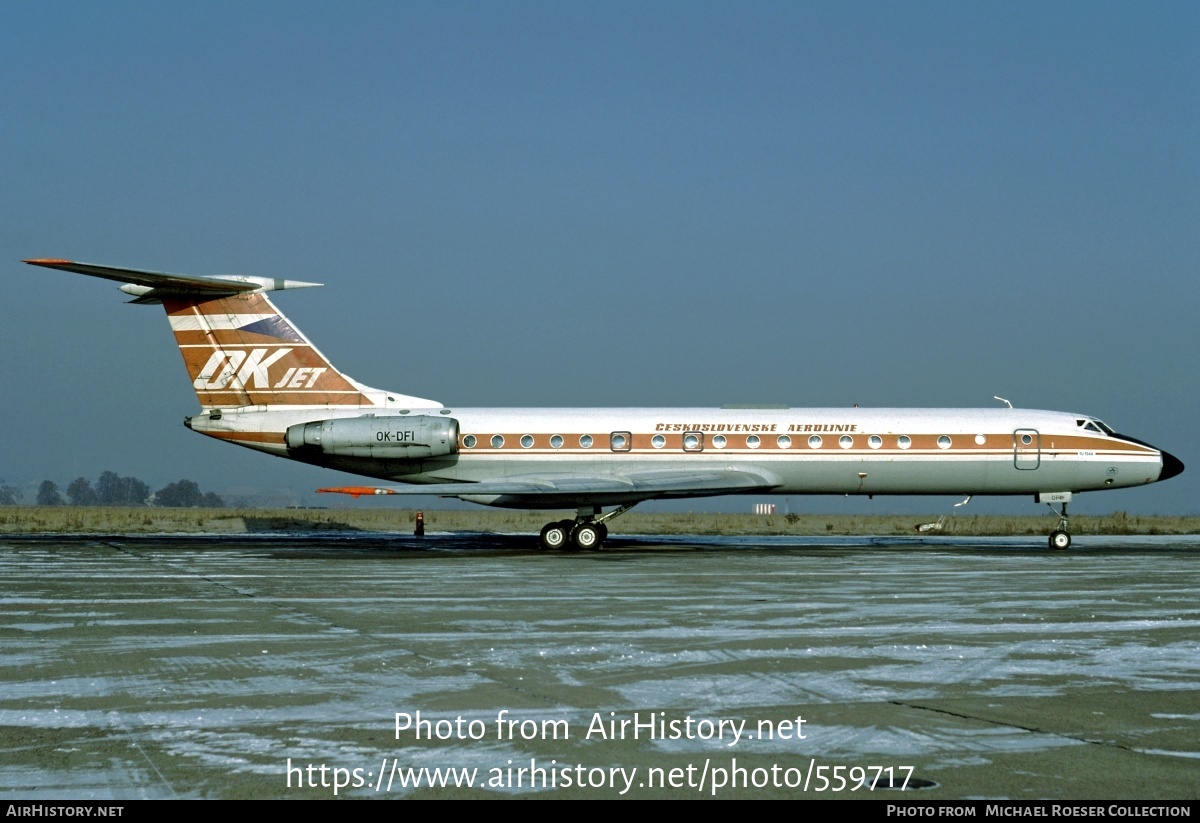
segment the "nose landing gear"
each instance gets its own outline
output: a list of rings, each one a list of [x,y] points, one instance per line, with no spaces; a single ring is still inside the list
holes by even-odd
[[[1053,504],[1047,503],[1051,510],[1059,515],[1059,521],[1056,529],[1049,534],[1049,548],[1053,550],[1067,550],[1071,544],[1071,537],[1068,531],[1069,525],[1069,520],[1067,512],[1067,503],[1064,501],[1061,505],[1061,511],[1055,510]]]

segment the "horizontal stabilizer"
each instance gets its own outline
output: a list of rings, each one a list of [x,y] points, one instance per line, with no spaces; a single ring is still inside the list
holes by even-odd
[[[176,297],[188,295],[214,297],[320,286],[320,283],[240,275],[217,275],[205,277],[113,267],[58,259],[32,259],[23,261],[33,265],[93,276],[124,283],[121,290],[136,297],[139,303],[157,302],[163,297]]]

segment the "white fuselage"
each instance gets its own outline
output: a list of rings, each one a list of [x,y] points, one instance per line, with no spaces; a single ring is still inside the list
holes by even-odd
[[[308,461],[372,477],[418,484],[480,481],[531,475],[621,476],[635,471],[718,469],[748,469],[775,482],[775,494],[1026,494],[1074,492],[1141,485],[1158,480],[1164,462],[1160,450],[1110,432],[1088,415],[1024,409],[708,408],[521,409],[517,408],[407,409],[411,415],[445,415],[458,421],[457,453],[435,459],[404,461],[359,457]],[[227,411],[217,421],[196,417],[191,426],[198,431],[281,456],[291,456],[283,442],[285,428],[300,422],[362,415],[359,409]],[[495,505],[522,505],[519,501],[478,499]],[[379,409],[375,415],[405,417],[396,410]]]

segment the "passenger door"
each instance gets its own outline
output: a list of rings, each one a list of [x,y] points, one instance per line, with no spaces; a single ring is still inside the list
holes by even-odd
[[[1013,434],[1014,442],[1014,465],[1017,470],[1036,470],[1040,464],[1040,435],[1037,430],[1026,428],[1015,429]]]

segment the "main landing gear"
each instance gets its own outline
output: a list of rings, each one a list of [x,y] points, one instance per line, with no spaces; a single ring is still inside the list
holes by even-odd
[[[1059,517],[1059,521],[1056,529],[1049,534],[1049,548],[1053,550],[1065,550],[1069,548],[1071,544],[1071,537],[1068,531],[1069,525],[1069,520],[1067,512],[1067,502],[1061,503],[1061,511],[1055,510],[1053,504],[1046,503]]]
[[[601,507],[580,507],[574,521],[565,520],[548,523],[542,529],[540,535],[541,546],[546,549],[571,551],[582,550],[600,550],[608,534],[608,529],[605,522],[623,513],[637,504],[631,503],[620,507],[607,514],[601,514]]]

